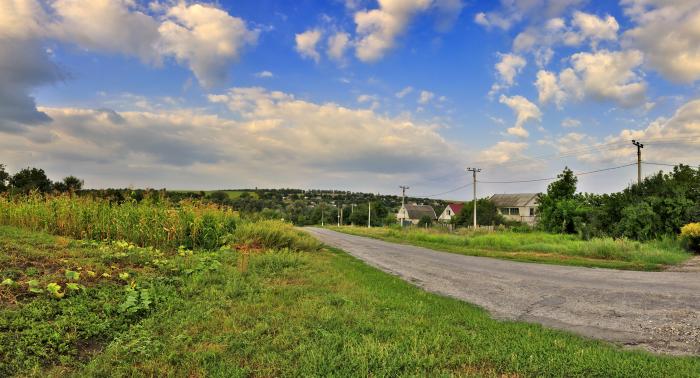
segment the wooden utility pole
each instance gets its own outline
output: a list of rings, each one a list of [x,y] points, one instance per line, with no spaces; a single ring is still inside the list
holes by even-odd
[[[638,184],[641,184],[641,176],[642,178],[641,169],[641,150],[644,146],[643,144],[635,140],[632,140],[632,144],[636,146],[637,147],[637,151],[638,179]]]
[[[399,186],[402,190],[402,206],[406,205],[405,204],[405,193],[407,189],[410,189],[410,187],[406,186]]]
[[[467,168],[467,171],[471,171],[473,174],[473,226],[476,231],[477,225],[477,205],[476,178],[476,174],[482,170],[478,168]]]

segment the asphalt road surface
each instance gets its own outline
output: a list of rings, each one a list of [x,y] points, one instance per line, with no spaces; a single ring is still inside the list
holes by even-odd
[[[639,347],[658,353],[700,355],[700,272],[643,272],[524,263],[482,257],[466,256],[345,234],[318,228],[305,228],[308,232],[327,245],[341,249],[375,267],[398,276],[426,290],[466,301],[485,308],[494,318],[532,322],[631,347]]]

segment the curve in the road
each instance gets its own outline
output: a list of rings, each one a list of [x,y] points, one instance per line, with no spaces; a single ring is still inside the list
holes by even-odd
[[[319,228],[305,228],[313,235],[327,245],[341,249],[377,268],[396,275],[429,291],[458,298],[485,308],[496,318],[531,322],[629,346],[637,346],[659,353],[700,355],[700,273],[619,271],[615,270],[525,263],[447,253],[414,246],[391,243],[369,238],[356,236]]]

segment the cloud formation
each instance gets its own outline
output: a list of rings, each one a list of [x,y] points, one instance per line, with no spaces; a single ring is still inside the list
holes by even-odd
[[[322,33],[320,29],[311,29],[304,32],[295,35],[295,49],[302,57],[314,60],[317,64],[320,60],[320,55],[317,50],[317,45],[321,39]]]
[[[516,114],[516,121],[513,127],[507,129],[507,133],[514,136],[525,138],[529,136],[529,132],[524,128],[524,124],[530,121],[540,121],[542,116],[540,109],[534,104],[524,97],[518,95],[510,97],[504,95],[500,95],[499,102],[509,107]]]
[[[490,91],[490,96],[501,90],[509,88],[514,84],[516,75],[526,66],[526,60],[522,57],[516,54],[499,54],[500,60],[495,66],[498,78],[498,82],[493,84]]]
[[[621,2],[627,15],[635,22],[636,26],[625,32],[623,41],[624,45],[643,51],[647,58],[649,65],[667,78],[677,82],[689,83],[700,79],[700,26],[700,2],[693,0],[666,1],[662,0],[623,0]]]
[[[209,88],[223,84],[226,78],[229,65],[238,60],[244,47],[248,45],[256,45],[259,30],[249,30],[242,19],[230,16],[227,12],[212,6],[197,4],[187,5],[181,3],[167,10],[165,19],[158,28],[161,38],[159,43],[164,54],[173,56],[178,62],[189,67],[204,86]]]
[[[646,95],[647,85],[638,69],[644,60],[641,52],[635,50],[619,51],[601,50],[593,53],[583,52],[574,54],[570,57],[571,67],[564,69],[558,75],[545,70],[539,70],[535,84],[539,93],[539,99],[541,103],[554,102],[559,106],[566,100],[572,98],[577,100],[590,99],[597,101],[613,101],[622,107],[634,107],[642,105],[646,102]]]

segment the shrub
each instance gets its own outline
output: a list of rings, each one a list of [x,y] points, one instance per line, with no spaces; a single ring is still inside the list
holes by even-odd
[[[681,228],[681,238],[685,247],[691,251],[696,253],[700,253],[700,223],[691,223],[686,225]]]
[[[315,251],[320,249],[320,243],[312,237],[304,232],[294,229],[292,225],[286,222],[271,220],[266,220],[262,221],[242,223],[237,227],[232,236],[231,242],[253,248],[258,249],[287,249],[291,251]]]

